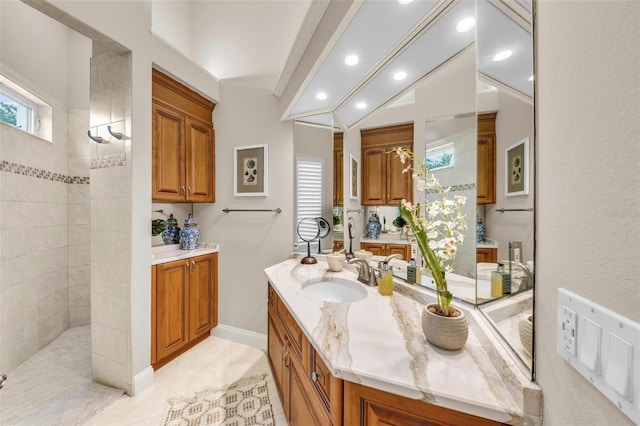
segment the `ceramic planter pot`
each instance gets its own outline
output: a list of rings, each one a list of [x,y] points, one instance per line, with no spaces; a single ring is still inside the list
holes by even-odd
[[[532,316],[528,316],[527,318],[520,321],[519,324],[519,337],[522,345],[525,351],[530,355],[532,354],[533,331]]]
[[[460,315],[456,317],[444,317],[431,312],[428,308],[431,306],[437,307],[437,304],[429,304],[424,307],[422,313],[422,326],[425,336],[430,343],[442,349],[451,350],[458,350],[463,348],[468,338],[468,324],[466,316],[463,310],[457,309]]]

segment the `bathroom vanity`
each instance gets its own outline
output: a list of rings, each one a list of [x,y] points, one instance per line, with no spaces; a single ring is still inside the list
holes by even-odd
[[[470,336],[463,350],[452,352],[440,350],[426,342],[420,324],[422,307],[436,298],[430,291],[396,281],[393,297],[379,296],[376,288],[363,285],[356,281],[355,269],[350,264],[340,272],[329,272],[326,262],[303,266],[294,258],[265,269],[269,283],[268,316],[269,358],[289,424],[345,425],[358,424],[461,424],[468,425],[503,424],[541,424],[541,390],[518,369],[515,362],[499,343],[471,305],[455,304],[468,312]],[[314,284],[327,282],[329,293],[333,287],[350,287],[350,295],[313,295],[305,289]],[[335,303],[324,301],[332,297],[339,297],[333,300],[357,300],[350,303]]]
[[[202,243],[196,250],[182,250],[179,244],[156,247],[152,248],[151,341],[151,365],[156,370],[209,336],[210,330],[218,324],[218,245],[214,243]]]

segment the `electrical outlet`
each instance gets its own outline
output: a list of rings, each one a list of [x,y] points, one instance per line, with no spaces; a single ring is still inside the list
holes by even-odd
[[[565,306],[562,307],[561,328],[561,332],[563,336],[563,349],[573,356],[576,356],[576,352],[577,316],[576,312],[570,309]]]
[[[510,255],[510,260],[511,260],[517,263],[522,263],[522,241],[510,241],[509,243]]]

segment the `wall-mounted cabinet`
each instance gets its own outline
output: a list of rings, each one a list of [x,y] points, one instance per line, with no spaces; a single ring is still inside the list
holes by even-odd
[[[495,125],[496,113],[478,114],[477,141],[477,204],[494,204],[496,201],[496,136]]]
[[[406,167],[394,153],[390,152],[393,148],[400,147],[413,150],[413,123],[363,130],[361,132],[362,186],[362,205],[369,205],[373,206],[388,205],[397,206],[402,199],[413,201],[413,185],[411,173],[402,173],[403,169]]]
[[[152,167],[152,201],[175,202],[215,202],[215,138],[212,114],[215,105],[200,95],[158,71],[154,69],[152,76],[152,114],[153,120],[152,143],[153,150]]]
[[[218,320],[217,297],[217,283],[218,257],[217,252],[160,264],[152,266],[152,324],[151,343],[152,351],[151,362],[155,370],[207,337],[211,329],[217,325]]]
[[[477,263],[497,263],[497,249],[493,248],[476,248],[477,258]]]

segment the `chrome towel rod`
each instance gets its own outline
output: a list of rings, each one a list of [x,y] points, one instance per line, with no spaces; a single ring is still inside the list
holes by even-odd
[[[226,213],[235,212],[274,212],[279,214],[283,211],[281,208],[271,209],[232,209],[226,208],[222,211]]]
[[[497,209],[494,211],[501,212],[506,212],[523,211],[532,211],[533,213],[534,209],[533,208],[515,209],[509,209],[499,208],[501,209]]]
[[[364,210],[362,209],[348,209],[347,208],[346,213],[364,213]]]

